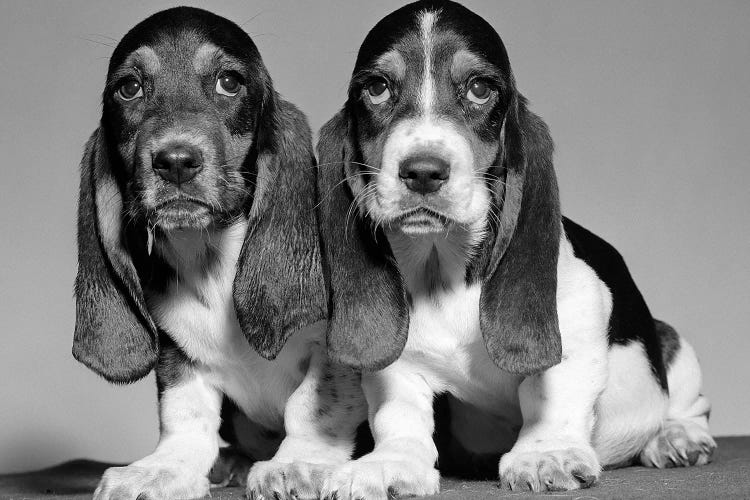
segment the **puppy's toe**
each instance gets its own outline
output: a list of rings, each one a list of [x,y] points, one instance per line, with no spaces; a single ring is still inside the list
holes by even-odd
[[[257,462],[251,469],[247,477],[246,494],[249,499],[256,500],[290,499],[295,500],[312,500],[320,497],[326,472],[328,466],[298,462],[292,464],[271,461]]]
[[[209,494],[209,482],[206,476],[178,467],[147,467],[130,465],[126,467],[114,467],[106,470],[94,494],[94,500],[157,500],[196,499],[203,498]]]
[[[664,426],[645,446],[639,457],[642,464],[646,466],[661,468],[682,467],[696,465],[703,465],[709,463],[717,444],[705,428],[689,420],[667,420]]]
[[[335,469],[326,480],[323,489],[321,498],[329,500],[387,500],[400,497],[421,496],[436,494],[439,490],[439,472],[433,467],[416,464],[412,462],[365,460],[360,459],[346,464]]]
[[[565,491],[590,487],[596,480],[600,472],[600,466],[593,450],[582,447],[539,451],[524,451],[518,452],[512,451],[503,456],[500,462],[500,487],[516,491]]]

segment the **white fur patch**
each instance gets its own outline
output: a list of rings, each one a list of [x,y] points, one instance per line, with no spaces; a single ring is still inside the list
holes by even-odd
[[[424,117],[429,120],[432,114],[435,98],[435,85],[432,72],[433,30],[437,20],[438,12],[432,11],[425,11],[419,16],[420,35],[423,51],[423,59],[424,63],[419,98],[420,108]]]
[[[459,224],[470,225],[484,221],[491,199],[485,180],[475,173],[474,156],[471,144],[452,123],[442,119],[429,120],[420,117],[402,120],[391,130],[384,144],[380,167],[373,194],[365,198],[366,211],[377,221],[385,223],[399,216],[406,211],[420,206],[427,207],[448,217]],[[450,166],[450,177],[437,193],[430,195],[429,199],[414,199],[399,175],[399,168],[402,162],[411,156],[426,153],[446,161]]]
[[[608,356],[609,375],[606,388],[598,400],[596,408],[597,421],[593,435],[593,445],[604,464],[617,464],[636,455],[659,428],[666,417],[668,398],[656,381],[642,345],[638,342],[628,345],[615,345],[610,348]]]

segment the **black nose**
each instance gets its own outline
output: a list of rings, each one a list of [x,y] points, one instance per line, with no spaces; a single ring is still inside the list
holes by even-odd
[[[448,162],[441,158],[435,156],[422,155],[407,158],[399,164],[399,176],[406,184],[410,190],[423,194],[431,193],[437,191],[449,177],[450,168]]]
[[[200,152],[195,148],[188,145],[180,144],[166,146],[157,152],[153,158],[152,167],[162,178],[172,183],[179,184],[187,182],[194,178],[202,169],[202,164]]]

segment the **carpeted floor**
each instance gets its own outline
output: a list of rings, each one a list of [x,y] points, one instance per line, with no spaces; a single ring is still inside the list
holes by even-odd
[[[539,498],[550,497],[583,500],[610,499],[750,499],[750,437],[727,437],[717,439],[719,447],[711,464],[700,467],[661,470],[639,467],[634,467],[604,472],[599,482],[590,489],[571,493],[551,493],[540,495],[507,492],[499,490],[494,482],[466,482],[445,478],[442,483],[441,494],[431,498],[449,500],[468,499]],[[0,500],[30,500],[43,499],[78,500],[89,499],[103,471],[109,465],[85,460],[77,460],[44,470],[26,473],[0,476]],[[222,488],[212,490],[212,498],[216,500],[243,499],[243,491],[239,488]]]

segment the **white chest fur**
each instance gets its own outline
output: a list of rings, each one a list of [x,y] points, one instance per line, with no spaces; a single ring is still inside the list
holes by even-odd
[[[449,392],[457,398],[491,414],[511,420],[518,418],[518,387],[524,377],[504,372],[494,365],[486,350],[479,323],[480,284],[465,285],[465,271],[472,246],[471,233],[412,237],[401,234],[388,234],[390,243],[411,297],[409,336],[401,360],[412,365],[427,381],[435,392]],[[561,239],[558,266],[557,306],[564,353],[581,352],[600,358],[606,354],[606,326],[611,308],[609,292],[590,267],[574,256],[570,244],[564,235]]]
[[[293,337],[277,360],[272,362],[262,358],[252,349],[241,330],[234,310],[232,287],[237,263],[248,221],[242,220],[223,230],[210,232],[188,231],[170,234],[165,240],[157,242],[156,250],[162,253],[176,271],[176,275],[164,293],[149,296],[149,308],[157,323],[198,366],[208,381],[236,402],[251,419],[273,429],[281,425],[286,400],[303,378],[298,366],[309,352],[309,342],[317,332],[300,332]]]
[[[466,285],[465,272],[472,245],[472,235],[468,233],[412,237],[401,234],[389,234],[389,240],[400,269],[404,276],[411,299],[409,333],[408,340],[400,361],[414,365],[415,370],[422,374],[435,392],[449,392],[457,398],[495,415],[503,415],[513,418],[517,413],[517,388],[521,378],[498,369],[488,356],[479,325],[479,302],[481,291],[481,284]]]

